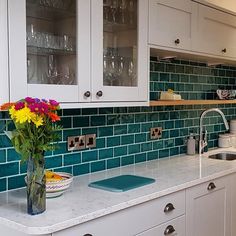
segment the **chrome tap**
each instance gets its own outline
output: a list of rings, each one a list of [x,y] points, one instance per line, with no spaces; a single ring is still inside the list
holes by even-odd
[[[217,112],[222,116],[226,130],[229,130],[229,126],[224,114],[220,109],[216,108],[210,108],[212,109],[208,109],[204,111],[203,111],[200,117],[200,124],[199,141],[199,154],[200,156],[203,152],[204,147],[208,146],[207,145],[207,143],[206,132],[203,139],[203,119],[206,114],[213,111]]]

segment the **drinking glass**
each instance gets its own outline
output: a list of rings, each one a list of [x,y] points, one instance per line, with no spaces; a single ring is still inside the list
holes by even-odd
[[[136,69],[134,63],[132,59],[130,59],[128,63],[128,76],[130,80],[130,84],[131,86],[135,86],[136,84]]]
[[[109,21],[109,18],[111,6],[111,0],[104,0],[103,3],[103,18],[105,21]]]
[[[111,20],[113,23],[117,23],[117,16],[118,4],[118,0],[112,0],[110,7],[111,13]]]
[[[120,22],[121,24],[125,24],[127,20],[126,19],[127,2],[126,0],[120,0],[119,4],[120,14]]]

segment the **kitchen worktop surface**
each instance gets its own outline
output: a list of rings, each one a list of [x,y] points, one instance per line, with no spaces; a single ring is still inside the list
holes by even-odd
[[[26,213],[26,192],[25,188],[0,194],[0,224],[13,228],[25,233],[32,234],[46,234],[54,232],[115,212],[168,194],[180,190],[184,189],[209,180],[236,172],[236,161],[226,161],[210,159],[204,154],[201,158],[197,155],[193,156],[177,156],[128,166],[82,176],[75,177],[70,189],[60,197],[51,199],[47,199],[47,210],[42,215],[31,216]],[[154,178],[157,182],[125,192],[116,193],[88,187],[90,182],[122,174],[131,174]],[[236,152],[236,148],[218,149],[218,151],[229,151]],[[217,152],[213,150],[206,154]]]

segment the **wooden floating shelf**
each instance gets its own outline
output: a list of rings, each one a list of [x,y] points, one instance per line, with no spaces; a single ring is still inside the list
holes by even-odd
[[[167,100],[161,100],[153,101],[155,100],[151,101],[150,101],[149,105],[152,106],[170,106],[187,105],[203,105],[226,104],[236,104],[236,100]]]

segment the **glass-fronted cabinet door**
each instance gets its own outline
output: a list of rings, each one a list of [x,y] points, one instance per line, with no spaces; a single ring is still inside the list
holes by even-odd
[[[92,29],[91,33],[92,45],[92,101],[147,101],[148,97],[147,93],[148,79],[148,65],[149,61],[148,57],[147,36],[147,32],[148,4],[148,0],[91,0],[92,8],[91,14],[92,24]]]
[[[79,77],[86,74],[89,77],[89,63],[90,57],[87,56],[89,48],[89,24],[90,10],[90,5],[89,1],[83,0],[9,0],[9,6],[10,62],[11,96],[13,100],[28,96],[51,98],[56,99],[61,102],[79,102]]]
[[[0,32],[1,36],[0,43],[0,55],[1,53],[0,60],[0,104],[4,103],[9,101],[9,91],[8,84],[9,86],[8,77],[8,48],[7,19],[7,0],[1,0],[0,3]]]

